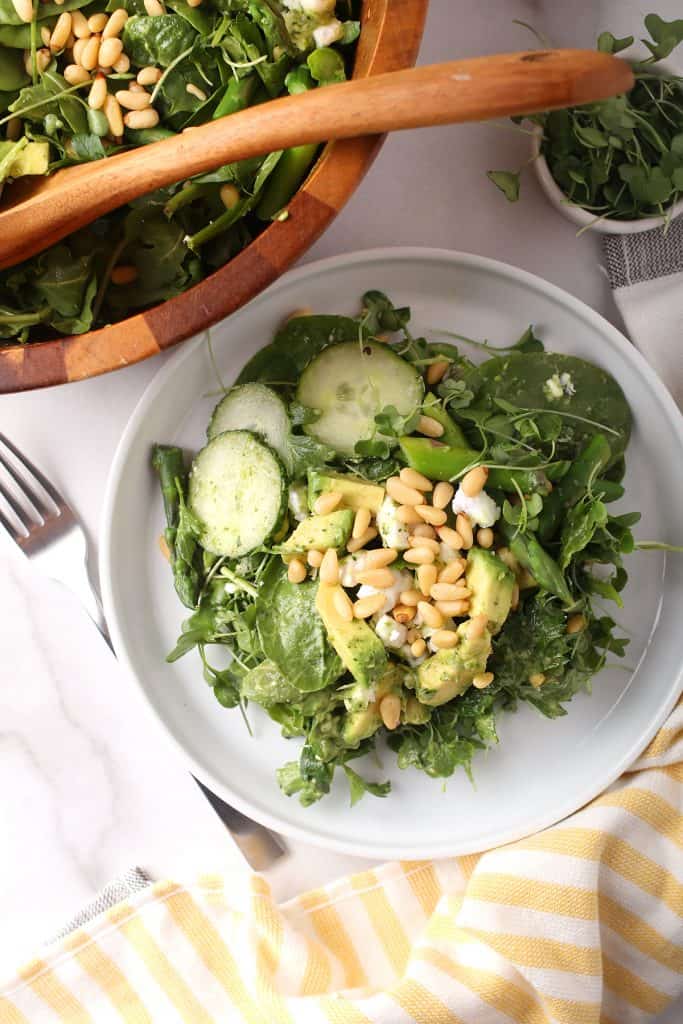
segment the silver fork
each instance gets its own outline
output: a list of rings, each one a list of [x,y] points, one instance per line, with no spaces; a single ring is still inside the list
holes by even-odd
[[[64,498],[38,468],[26,457],[0,432],[0,472],[0,495],[6,506],[0,505],[0,524],[28,558],[37,565],[44,574],[64,585],[77,596],[109,647],[114,651],[89,561],[88,543],[83,528]],[[278,836],[225,803],[198,780],[194,780],[229,831],[250,865],[256,870],[263,870],[275,862],[286,850]]]

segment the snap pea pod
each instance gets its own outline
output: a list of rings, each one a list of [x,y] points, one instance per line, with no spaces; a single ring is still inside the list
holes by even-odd
[[[285,151],[267,183],[255,211],[258,217],[263,220],[271,220],[280,211],[284,209],[303,181],[316,157],[319,148],[318,144],[308,144],[291,148]]]
[[[542,540],[549,540],[559,527],[563,511],[577,503],[584,494],[590,482],[596,478],[609,462],[611,455],[611,448],[603,434],[594,434],[583,449],[572,463],[568,471],[545,501],[539,520],[539,535]]]
[[[249,105],[257,87],[258,81],[256,74],[239,79],[233,78],[230,82],[220,102],[212,115],[212,119],[217,119],[244,109]]]
[[[480,460],[480,453],[470,448],[444,445],[426,438],[408,436],[400,439],[400,446],[409,466],[433,480],[452,480],[469,467]],[[489,470],[487,488],[496,489],[509,493],[516,493],[518,487],[524,494],[535,493],[546,494],[549,489],[549,483],[543,471],[531,469],[526,470],[493,468]]]
[[[152,128],[140,129],[125,129],[125,140],[135,146],[146,145],[172,137],[178,134],[161,126],[156,126]]]
[[[444,427],[444,431],[439,440],[444,444],[457,448],[468,448],[468,443],[460,427],[443,407],[437,397],[432,393],[428,393],[425,397],[423,404],[423,413],[438,422]]]
[[[515,529],[512,525],[501,521],[497,526],[506,538],[510,549],[521,565],[530,572],[540,587],[557,596],[567,608],[576,604],[564,576],[558,564],[544,549],[536,538],[529,534],[515,533]]]

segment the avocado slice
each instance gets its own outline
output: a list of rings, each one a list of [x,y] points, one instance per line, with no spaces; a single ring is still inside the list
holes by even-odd
[[[331,585],[320,583],[316,598],[316,607],[326,628],[329,640],[345,667],[358,683],[369,686],[381,676],[387,665],[387,655],[382,642],[364,620],[356,619],[348,622],[341,618],[335,607],[334,600],[335,593],[343,589],[337,584]]]
[[[365,739],[369,738],[377,732],[382,724],[377,702],[373,702],[366,709],[350,712],[345,715],[342,731],[342,737],[345,745],[350,748],[356,748]]]
[[[0,142],[0,181],[9,178],[14,179],[29,175],[43,175],[47,173],[49,162],[49,144],[41,142],[28,142],[20,148],[17,143],[9,142]]]
[[[346,544],[350,536],[354,519],[354,512],[350,509],[341,509],[325,515],[311,516],[302,521],[280,549],[284,553],[293,553],[307,551],[312,548],[316,549],[341,548]]]
[[[469,615],[473,617],[486,614],[489,628],[494,635],[500,631],[510,612],[515,580],[514,572],[493,552],[479,547],[472,547],[468,553],[466,572],[466,584],[471,593]]]
[[[367,508],[376,514],[382,503],[384,496],[384,488],[379,485],[369,483],[361,478],[346,474],[340,474],[312,469],[308,471],[308,496],[309,508],[313,509],[314,503],[322,493],[333,491],[339,492],[342,496],[344,506],[355,511],[363,507]]]
[[[459,644],[454,648],[440,650],[421,664],[418,669],[418,683],[416,695],[422,703],[432,706],[444,704],[465,692],[471,684],[474,676],[485,671],[487,661],[492,649],[490,632],[485,629],[482,635],[473,639],[468,639],[467,632],[469,622],[464,622],[458,628]]]

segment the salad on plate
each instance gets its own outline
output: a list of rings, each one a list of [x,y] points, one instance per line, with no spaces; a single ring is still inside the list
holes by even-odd
[[[190,611],[169,662],[196,649],[205,678],[223,708],[241,708],[248,729],[254,703],[279,724],[286,738],[298,738],[297,757],[278,771],[280,788],[308,806],[329,792],[336,768],[348,777],[352,804],[365,793],[386,797],[391,784],[367,780],[350,764],[385,740],[402,768],[419,768],[432,777],[447,778],[461,765],[470,774],[473,755],[497,742],[496,716],[526,702],[551,719],[566,713],[566,703],[590,685],[609,657],[622,657],[626,645],[603,603],[620,605],[627,578],[622,556],[635,548],[631,530],[639,513],[614,514],[608,506],[620,497],[632,416],[618,383],[602,368],[570,355],[547,352],[531,326],[505,349],[440,330],[432,340],[412,335],[409,309],[396,307],[382,292],[368,291],[355,318],[297,312],[246,365],[234,385],[223,392],[207,427],[207,441],[187,468],[181,448],[157,444],[151,458],[160,480],[167,524],[161,540],[180,600]],[[464,354],[484,351],[483,362]]]

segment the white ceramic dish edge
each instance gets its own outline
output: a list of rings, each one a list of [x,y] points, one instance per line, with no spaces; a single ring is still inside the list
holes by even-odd
[[[656,393],[679,444],[683,449],[683,419],[667,390],[644,359],[610,323],[573,296],[535,275],[496,260],[442,249],[408,247],[366,250],[338,256],[307,265],[286,275],[244,309],[268,300],[273,293],[314,273],[373,260],[453,260],[473,268],[493,270],[533,289],[541,287],[546,295],[571,310],[605,335]],[[164,390],[166,379],[203,339],[197,338],[179,350],[150,383],[140,400],[122,436],[113,461],[106,489],[101,520],[100,574],[105,612],[119,660],[135,682],[142,703],[162,728],[193,774],[229,803],[252,818],[256,816],[251,805],[199,764],[184,748],[158,713],[139,682],[125,646],[114,602],[111,575],[112,507],[127,454],[128,445],[144,415],[149,400]],[[528,820],[523,828],[494,833],[487,843],[488,847],[504,845],[544,829],[565,818],[592,800],[622,774],[654,736],[675,704],[683,686],[683,664],[667,699],[652,716],[647,728],[606,773],[548,814]],[[481,847],[467,841],[449,840],[431,845],[429,851],[418,845],[366,845],[308,831],[259,808],[258,820],[268,827],[296,839],[352,855],[391,859],[397,858],[410,859],[461,855],[479,851]]]

